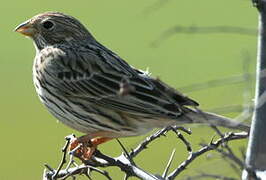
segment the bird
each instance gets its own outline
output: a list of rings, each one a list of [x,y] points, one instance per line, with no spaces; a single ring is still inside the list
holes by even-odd
[[[161,128],[178,124],[190,124],[194,123],[209,124],[247,131],[249,131],[249,126],[232,120],[228,118],[213,113],[201,111],[198,107],[199,103],[183,94],[164,82],[157,78],[152,77],[149,72],[140,70],[130,65],[122,58],[96,40],[92,34],[87,29],[78,19],[60,12],[46,12],[37,15],[17,26],[14,31],[22,34],[33,40],[36,51],[33,66],[33,81],[39,98],[51,114],[55,116],[62,123],[86,135],[76,138],[71,144],[73,150],[79,143],[87,147],[80,151],[82,159],[90,159],[97,146],[110,140],[117,138],[142,135],[156,128]]]

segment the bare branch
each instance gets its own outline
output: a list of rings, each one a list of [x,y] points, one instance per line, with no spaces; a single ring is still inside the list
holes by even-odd
[[[131,163],[123,154],[116,158],[113,158],[103,154],[100,151],[96,150],[95,153],[95,157],[102,159],[106,162],[104,163],[103,163],[100,161],[99,161],[95,163],[94,161],[94,166],[105,167],[114,166],[118,167],[123,171],[129,176],[135,176],[141,179],[158,180],[160,180],[160,178],[159,178],[154,175],[147,172],[132,164]],[[90,163],[89,161],[88,163]]]
[[[232,133],[226,134],[221,138],[214,142],[212,142],[208,145],[203,147],[199,150],[190,154],[190,156],[182,163],[169,175],[168,175],[167,179],[170,180],[174,179],[177,176],[183,171],[185,170],[188,165],[201,155],[209,151],[216,149],[222,144],[229,141],[243,139],[248,137],[248,133],[244,132],[240,132],[242,133]]]
[[[143,14],[149,15],[150,14],[153,12],[157,11],[169,2],[169,0],[157,0],[155,3],[148,7],[143,10]]]
[[[171,126],[167,127],[163,129],[158,131],[152,135],[148,137],[142,142],[133,150],[129,153],[129,155],[132,159],[133,158],[137,155],[142,151],[148,147],[146,146],[156,139],[162,136],[166,136],[164,135],[169,131],[173,130],[175,132],[178,130],[180,130],[188,134],[191,134],[191,131],[190,130],[183,127],[177,126]]]
[[[119,139],[116,139],[119,144],[124,152],[128,160],[130,160],[132,164],[135,164],[133,160],[130,156],[128,152],[124,146]]]
[[[240,27],[234,26],[210,26],[202,27],[194,25],[188,26],[177,25],[173,27],[168,29],[164,32],[163,32],[159,38],[152,43],[152,46],[155,47],[159,46],[163,41],[169,38],[178,33],[189,34],[222,34],[220,33],[227,34],[234,34],[250,36],[256,36],[258,31],[257,29],[253,29]]]
[[[68,169],[60,170],[57,175],[56,178],[57,179],[67,179],[69,177],[76,175],[84,174],[88,175],[90,171],[95,171],[105,176],[108,180],[112,180],[112,179],[106,171],[103,171],[94,167],[87,165],[82,164],[77,167],[70,168]],[[46,173],[47,180],[51,179],[53,175],[52,172],[47,172],[49,173]]]
[[[107,178],[108,180],[112,180],[112,179],[107,171],[102,170],[91,166],[89,168],[90,171],[95,171],[101,174]]]
[[[203,179],[210,178],[222,180],[238,180],[235,178],[229,177],[213,174],[208,174],[203,172],[199,174],[199,175],[187,177],[186,180],[192,180],[196,179],[194,180]]]
[[[220,152],[221,153],[225,156],[232,160],[233,161],[242,169],[244,168],[244,161],[238,158],[235,154],[231,148],[227,143],[223,143],[223,147],[227,150],[227,153],[222,151],[217,148],[216,151]],[[218,133],[216,134],[219,134],[222,139],[224,136],[220,130],[215,126],[211,126],[214,131]]]
[[[173,130],[176,134],[177,136],[186,146],[187,151],[190,152],[192,151],[192,149],[191,145],[180,132],[173,129]]]
[[[197,83],[190,85],[177,88],[179,91],[184,92],[189,92],[198,91],[200,90],[212,88],[222,86],[236,84],[238,84],[246,82],[246,77],[242,76],[244,75],[242,74],[238,75],[234,75],[229,77],[226,77],[218,79],[207,81],[208,82]]]
[[[118,167],[126,173],[125,179],[131,176],[134,176],[146,180],[160,180],[165,179],[169,180],[173,179],[185,169],[190,163],[201,155],[207,152],[218,148],[218,147],[226,142],[234,140],[246,138],[249,135],[245,132],[239,133],[231,133],[220,136],[222,137],[215,142],[211,142],[210,144],[203,147],[199,150],[195,152],[190,153],[189,157],[181,164],[171,173],[167,176],[172,160],[173,160],[174,152],[172,154],[163,174],[163,177],[149,173],[144,170],[140,168],[134,163],[133,164],[131,160],[143,150],[148,144],[162,136],[169,131],[177,132],[179,130],[191,134],[191,131],[182,127],[174,126],[165,128],[157,132],[149,137],[144,141],[135,149],[128,153],[123,153],[118,157],[114,158],[103,154],[97,149],[94,154],[93,159],[87,161],[83,161],[84,164],[80,165],[76,165],[70,157],[70,163],[68,164],[66,169],[62,169],[62,167],[65,162],[65,154],[67,148],[69,144],[67,142],[63,149],[63,157],[56,172],[54,169],[47,165],[46,164],[46,168],[50,170],[44,172],[43,179],[46,180],[65,179],[69,177],[75,177],[75,175],[83,174],[89,178],[87,179],[91,179],[90,174],[91,171],[95,171],[103,175],[110,180],[111,178],[107,172],[99,169],[96,167]],[[70,165],[74,165],[76,166],[70,169]],[[76,154],[72,152],[71,154]],[[55,171],[56,173],[55,177]]]
[[[58,174],[62,168],[65,163],[67,162],[66,159],[67,149],[69,146],[71,139],[72,138],[68,136],[64,139],[66,139],[66,143],[62,149],[63,155],[60,163],[57,169],[55,174],[52,176],[52,180],[56,179]]]
[[[175,155],[176,150],[175,148],[172,152],[168,162],[164,171],[162,175],[162,178],[165,179],[168,173],[173,160],[174,155]]]

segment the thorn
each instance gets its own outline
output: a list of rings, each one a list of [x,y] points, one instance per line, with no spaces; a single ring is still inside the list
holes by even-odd
[[[45,163],[44,166],[50,171],[54,173],[54,169],[52,167]]]
[[[165,179],[168,173],[173,160],[174,154],[175,156],[176,149],[173,149],[173,150],[170,157],[166,167],[162,176],[163,178],[164,179]]]
[[[124,146],[119,139],[116,139],[119,144],[123,150],[126,155],[126,157],[130,162],[134,164],[134,163],[128,152]]]
[[[64,138],[68,141],[73,140],[71,139],[76,138],[75,134],[72,134],[67,136]]]

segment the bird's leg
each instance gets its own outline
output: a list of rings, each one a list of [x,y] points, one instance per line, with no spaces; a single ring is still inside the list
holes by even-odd
[[[96,145],[96,146],[106,142],[113,139],[114,138],[102,137],[99,137],[91,139],[91,143],[94,145]]]
[[[83,161],[90,160],[93,154],[97,148],[97,146],[112,139],[113,138],[104,137],[100,137],[90,138],[93,136],[89,135],[85,135],[77,138],[74,138],[71,142],[70,147],[70,151],[73,151],[74,149],[73,155],[77,157],[81,160]]]

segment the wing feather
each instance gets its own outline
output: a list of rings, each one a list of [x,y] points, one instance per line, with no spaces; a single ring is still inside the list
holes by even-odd
[[[67,49],[67,52],[61,53],[55,61],[60,67],[59,71],[57,68],[58,87],[70,87],[68,88],[58,88],[58,91],[73,101],[86,101],[97,104],[115,111],[122,111],[134,114],[141,114],[144,116],[153,116],[169,118],[174,118],[182,114],[182,106],[188,105],[197,107],[198,103],[180,93],[161,81],[150,77],[147,73],[137,70],[130,66],[118,56],[107,49],[102,47],[98,45],[91,45],[80,48],[78,52],[73,53],[74,49]],[[120,94],[122,85],[128,86],[130,90],[124,94]]]

